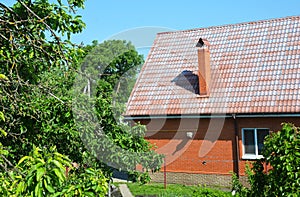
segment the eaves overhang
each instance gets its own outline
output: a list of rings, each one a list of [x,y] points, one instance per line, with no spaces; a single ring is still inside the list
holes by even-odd
[[[257,113],[245,114],[247,113],[241,114],[234,113],[232,114],[201,114],[197,115],[193,114],[189,115],[154,115],[128,116],[124,116],[124,120],[126,121],[135,120],[142,120],[161,119],[204,119],[223,118],[233,118],[231,117],[240,118],[273,118],[296,117],[300,117],[300,112],[298,113]]]

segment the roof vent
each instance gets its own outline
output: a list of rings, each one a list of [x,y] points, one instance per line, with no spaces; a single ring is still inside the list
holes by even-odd
[[[210,53],[209,48],[210,44],[209,44],[208,40],[200,38],[196,46],[196,47],[200,47],[198,49],[198,67],[199,87],[199,92],[200,96],[207,97],[209,96],[209,87],[211,82],[210,62]]]

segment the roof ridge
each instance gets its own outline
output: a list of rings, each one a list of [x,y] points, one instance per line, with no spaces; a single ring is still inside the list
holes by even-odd
[[[221,28],[233,26],[239,26],[251,24],[265,23],[266,22],[277,21],[291,19],[297,18],[300,19],[300,15],[295,15],[297,16],[289,16],[278,18],[265,19],[254,21],[243,22],[231,24],[227,24],[212,26],[197,28],[190,29],[184,30],[171,31],[165,32],[161,32],[157,33],[157,35],[166,34],[171,34],[180,32],[184,33],[186,32],[197,31],[205,29],[210,29]]]

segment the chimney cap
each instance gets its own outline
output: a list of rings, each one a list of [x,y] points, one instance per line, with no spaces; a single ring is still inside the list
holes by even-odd
[[[205,46],[209,47],[210,45],[210,44],[207,39],[205,39],[199,38],[198,43],[197,41],[196,47],[203,48],[201,47]]]

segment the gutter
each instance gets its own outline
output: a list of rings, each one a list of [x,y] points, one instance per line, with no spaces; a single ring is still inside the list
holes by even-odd
[[[232,118],[232,114],[206,114],[202,115],[159,115],[139,116],[126,116],[125,115],[124,120],[138,120],[157,119],[186,119],[213,118]],[[286,117],[300,117],[300,113],[299,112],[297,113],[264,113],[258,114],[260,113],[254,114],[235,114],[235,117],[238,118],[260,118],[264,117],[267,118]]]
[[[240,175],[239,172],[239,157],[240,159],[239,154],[239,132],[237,120],[236,114],[232,114],[232,117],[234,121],[234,131],[235,137],[234,142],[234,146],[233,148],[234,152],[233,157],[234,155],[234,173],[235,173],[238,179]]]

